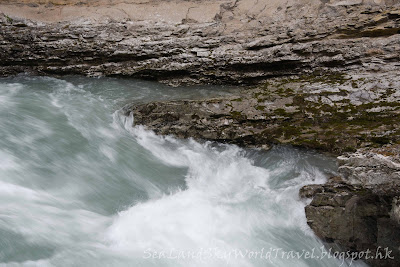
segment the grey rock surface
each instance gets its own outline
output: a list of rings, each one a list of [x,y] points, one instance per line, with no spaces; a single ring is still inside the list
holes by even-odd
[[[317,74],[270,79],[266,82],[254,87],[243,89],[240,93],[227,97],[199,100],[155,102],[125,107],[126,114],[133,113],[135,124],[143,125],[159,134],[166,135],[174,135],[180,138],[192,138],[230,143],[250,147],[268,147],[273,144],[281,143],[327,151],[337,154],[363,147],[379,147],[383,144],[400,142],[400,97],[397,89],[400,84],[400,79],[397,71],[377,72],[359,72],[345,74],[339,73]],[[357,91],[370,96],[360,100]],[[343,173],[348,167],[342,166]],[[348,159],[343,155],[342,161]]]
[[[398,266],[400,262],[400,208],[399,204],[400,188],[400,178],[394,173],[400,159],[400,145],[392,145],[372,149],[361,148],[356,152],[339,157],[339,171],[344,176],[337,180],[331,180],[323,185],[311,185],[303,187],[300,191],[300,197],[313,197],[312,202],[305,209],[308,223],[315,233],[331,246],[339,244],[343,248],[353,251],[371,251],[371,258],[365,260],[374,266]],[[386,248],[391,251],[390,258],[376,258],[376,251],[380,250],[385,256],[384,249]]]
[[[171,85],[203,83],[226,84],[255,84],[270,77],[313,72],[319,70],[331,70],[348,71],[353,69],[374,70],[386,70],[388,62],[391,69],[399,67],[400,52],[400,11],[398,1],[371,1],[359,4],[330,1],[304,0],[300,1],[252,1],[248,0],[228,1],[180,1],[175,2],[145,2],[131,1],[126,8],[128,16],[106,16],[106,10],[117,8],[121,1],[116,1],[112,7],[102,3],[95,5],[92,0],[79,6],[73,1],[62,1],[55,7],[28,7],[36,1],[26,1],[18,6],[12,5],[13,1],[0,5],[0,9],[3,13],[0,17],[0,75],[5,76],[24,72],[40,74],[82,74],[92,76],[126,76],[157,80]],[[82,9],[87,11],[87,18],[83,17],[72,19],[65,12],[69,7],[77,12]],[[166,5],[180,4],[188,8],[164,14],[160,10],[168,9]],[[187,12],[197,8],[213,16],[197,17]],[[60,8],[59,20],[46,21],[46,15],[55,17],[49,11]],[[353,96],[362,100],[371,96],[358,92]],[[187,14],[182,20],[170,17],[181,13]],[[94,17],[94,9],[102,14],[100,18]],[[18,15],[42,20],[29,20]],[[140,15],[132,12],[140,7]],[[45,10],[34,16],[38,10]]]
[[[384,184],[391,187],[400,187],[400,158],[399,154],[400,150],[398,146],[387,147],[372,149],[361,149],[355,153],[344,155],[338,157],[339,166],[339,171],[347,182],[353,184],[360,184],[366,186],[380,185]]]

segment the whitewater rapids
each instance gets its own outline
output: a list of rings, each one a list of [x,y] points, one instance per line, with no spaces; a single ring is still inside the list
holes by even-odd
[[[0,80],[0,266],[251,266],[363,266],[360,262],[344,261],[327,256],[323,258],[291,257],[264,253],[272,250],[276,252],[312,252],[319,257],[323,254],[322,244],[307,226],[304,210],[307,201],[298,198],[298,189],[305,184],[325,182],[328,177],[337,173],[334,159],[313,152],[284,147],[274,147],[271,151],[249,150],[235,146],[157,136],[141,127],[132,127],[134,117],[122,115],[121,109],[126,103],[179,98],[190,98],[228,94],[233,89],[217,87],[171,88],[156,83],[125,79],[69,77],[60,78],[19,76]]]

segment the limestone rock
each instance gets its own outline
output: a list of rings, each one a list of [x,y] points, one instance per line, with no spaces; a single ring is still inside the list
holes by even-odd
[[[397,86],[400,82],[397,72],[374,73],[358,71],[347,75],[332,74],[309,75],[270,79],[257,87],[247,88],[235,95],[229,97],[189,101],[176,101],[145,103],[126,107],[125,113],[133,113],[135,124],[143,125],[159,134],[187,138],[203,139],[236,144],[241,146],[254,147],[269,146],[276,143],[281,143],[327,151],[338,154],[348,151],[353,151],[361,147],[380,146],[400,141],[400,97],[397,93]],[[375,165],[379,157],[382,162],[378,169],[359,169],[367,158],[362,158],[356,163],[352,163],[358,154],[349,154],[340,158],[342,163],[347,159],[348,163],[340,167],[341,173],[358,171],[357,175],[361,180],[361,172],[376,171],[374,175],[380,180],[384,171],[390,177],[398,175],[398,171],[394,171],[398,163],[392,162],[385,156],[378,154],[370,158]],[[354,92],[365,91],[367,95],[373,94],[377,97],[366,98],[362,103],[354,97]],[[352,179],[350,174],[343,177]]]
[[[330,70],[346,72],[356,68],[366,71],[375,70],[385,71],[399,69],[399,64],[386,64],[399,62],[400,56],[399,19],[398,12],[400,8],[398,1],[381,1],[377,4],[364,1],[356,6],[354,1],[348,2],[307,0],[274,1],[234,0],[218,1],[157,1],[153,0],[111,1],[49,1],[36,7],[37,1],[27,0],[22,2],[9,0],[1,2],[0,29],[0,77],[24,72],[38,74],[82,74],[90,76],[125,76],[156,80],[172,85],[205,83],[222,84],[256,84],[270,77]],[[366,101],[375,95],[354,91],[354,101]]]
[[[386,184],[392,187],[400,187],[400,163],[399,158],[400,145],[394,145],[392,146],[386,146],[381,148],[365,150],[360,150],[355,153],[340,156],[338,159],[340,166],[339,171],[348,182],[352,184],[360,184],[368,186],[379,184]]]
[[[393,176],[391,168],[400,159],[399,155],[400,149],[399,145],[393,145],[380,148],[366,148],[360,149],[355,153],[339,157],[339,170],[345,174],[342,181],[330,181],[323,185],[312,185],[303,187],[300,191],[300,197],[313,197],[312,202],[305,209],[308,223],[315,233],[331,246],[335,248],[339,245],[343,250],[358,251],[371,250],[374,257],[377,250],[387,248],[391,251],[391,259],[370,258],[366,261],[375,266],[398,266],[400,262],[400,225],[399,206],[400,188],[398,182],[398,177]]]

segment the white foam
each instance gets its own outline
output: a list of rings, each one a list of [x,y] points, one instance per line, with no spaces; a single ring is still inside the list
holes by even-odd
[[[12,91],[0,91],[7,97],[6,102],[15,102],[20,109],[8,109],[0,122],[7,135],[0,143],[0,230],[5,232],[4,242],[17,252],[26,249],[27,253],[14,258],[22,262],[4,263],[5,266],[241,266],[266,266],[265,262],[255,262],[249,258],[233,259],[228,264],[224,258],[185,260],[149,260],[143,259],[145,249],[161,250],[171,248],[196,251],[202,248],[217,247],[225,251],[238,248],[257,249],[264,247],[303,248],[320,244],[306,224],[304,213],[304,203],[298,199],[298,188],[304,184],[322,182],[326,178],[319,168],[299,164],[299,156],[291,150],[275,153],[287,160],[270,159],[272,166],[257,166],[257,159],[238,147],[229,145],[202,144],[191,140],[180,140],[170,137],[160,137],[142,127],[132,127],[133,117],[120,116],[122,111],[114,112],[113,119],[109,116],[113,100],[98,95],[95,90],[87,90],[81,79],[75,80],[78,85],[54,78],[32,78],[35,83],[19,95]],[[307,262],[293,262],[282,260],[272,264],[276,266],[307,266]],[[320,266],[331,266],[337,263],[333,260],[321,262]],[[149,89],[142,95],[147,95],[159,89]],[[36,259],[34,252],[44,258]]]
[[[17,164],[17,160],[14,156],[9,153],[5,151],[0,150],[0,171],[2,171],[18,169],[19,164]]]
[[[23,89],[23,85],[19,83],[0,83],[0,110],[3,109],[8,109],[13,106],[14,106],[16,102],[15,102],[13,98],[19,91]]]
[[[150,151],[156,158],[165,164],[188,169],[186,179],[187,189],[161,198],[137,204],[118,214],[106,233],[106,237],[114,251],[137,260],[143,257],[145,251],[168,251],[172,248],[177,251],[198,251],[205,248],[217,247],[226,252],[242,248],[278,247],[293,249],[293,244],[288,243],[290,232],[295,233],[299,230],[303,235],[311,237],[309,241],[296,240],[297,246],[308,249],[314,246],[318,249],[322,246],[307,225],[304,210],[305,202],[299,199],[298,190],[303,185],[313,183],[322,183],[326,181],[326,175],[319,169],[308,164],[298,167],[301,157],[294,152],[283,152],[285,160],[270,169],[258,167],[247,157],[242,149],[230,145],[215,147],[209,143],[201,144],[192,140],[180,141],[170,137],[160,137],[140,126],[132,127],[133,117],[129,116],[123,123],[125,127],[143,147]],[[155,265],[176,266],[239,266],[265,266],[265,261],[257,264],[253,260],[246,258],[236,258],[228,262],[226,258],[215,258],[204,260],[194,259],[164,260],[160,259],[152,261]],[[307,261],[290,262],[286,259],[275,259],[273,266],[287,266],[291,264],[298,266],[308,266]],[[332,266],[342,262],[334,259],[318,261],[319,266]],[[292,178],[286,181],[272,181],[272,177],[284,177],[288,175]],[[349,262],[345,262],[342,266],[348,266]],[[260,238],[259,233],[265,236]]]
[[[103,145],[104,144],[100,145],[99,150],[102,154],[106,156],[111,162],[116,162],[116,152],[113,148],[109,147],[111,146]]]
[[[297,178],[283,183],[280,189],[271,189],[269,183],[272,175],[277,175],[276,170],[280,172],[294,168],[295,162],[289,157],[286,163],[275,170],[275,173],[263,168],[254,166],[253,162],[244,156],[244,151],[237,147],[229,145],[218,148],[214,147],[209,143],[201,144],[192,140],[186,141],[179,141],[171,137],[160,137],[140,126],[132,128],[133,119],[130,115],[124,122],[126,129],[130,131],[141,145],[150,151],[158,159],[168,165],[188,168],[186,179],[187,189],[171,195],[166,195],[161,198],[136,205],[118,214],[106,234],[112,249],[135,258],[141,258],[145,250],[164,251],[173,248],[177,250],[198,250],[202,248],[217,247],[229,251],[239,248],[253,248],[262,244],[268,246],[282,246],[287,242],[274,234],[275,229],[302,230],[307,235],[313,235],[306,224],[304,213],[304,203],[298,200],[298,190],[301,185],[327,179],[322,173],[312,168],[308,171],[301,171]],[[220,266],[226,259],[213,258],[205,262],[193,260],[188,262],[193,266]],[[228,266],[253,266],[254,262],[249,259],[237,259]],[[257,233],[260,229],[272,238],[270,241],[259,239]],[[177,260],[171,266],[189,264],[184,260]],[[281,266],[289,263],[281,260]],[[169,264],[160,260],[159,264]],[[299,263],[298,266],[308,266],[305,264]]]

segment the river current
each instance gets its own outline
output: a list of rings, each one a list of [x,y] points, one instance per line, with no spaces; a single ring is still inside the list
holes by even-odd
[[[335,159],[313,152],[278,146],[267,152],[255,149],[243,149],[235,146],[157,136],[141,127],[132,127],[134,117],[122,115],[121,109],[125,104],[169,99],[202,97],[229,94],[235,88],[209,87],[172,88],[156,83],[129,79],[66,77],[61,78],[47,77],[19,76],[0,80],[0,266],[252,266],[362,266],[362,263],[333,258],[307,225],[304,210],[307,201],[298,198],[298,190],[302,185],[325,182],[328,177],[336,173]]]

